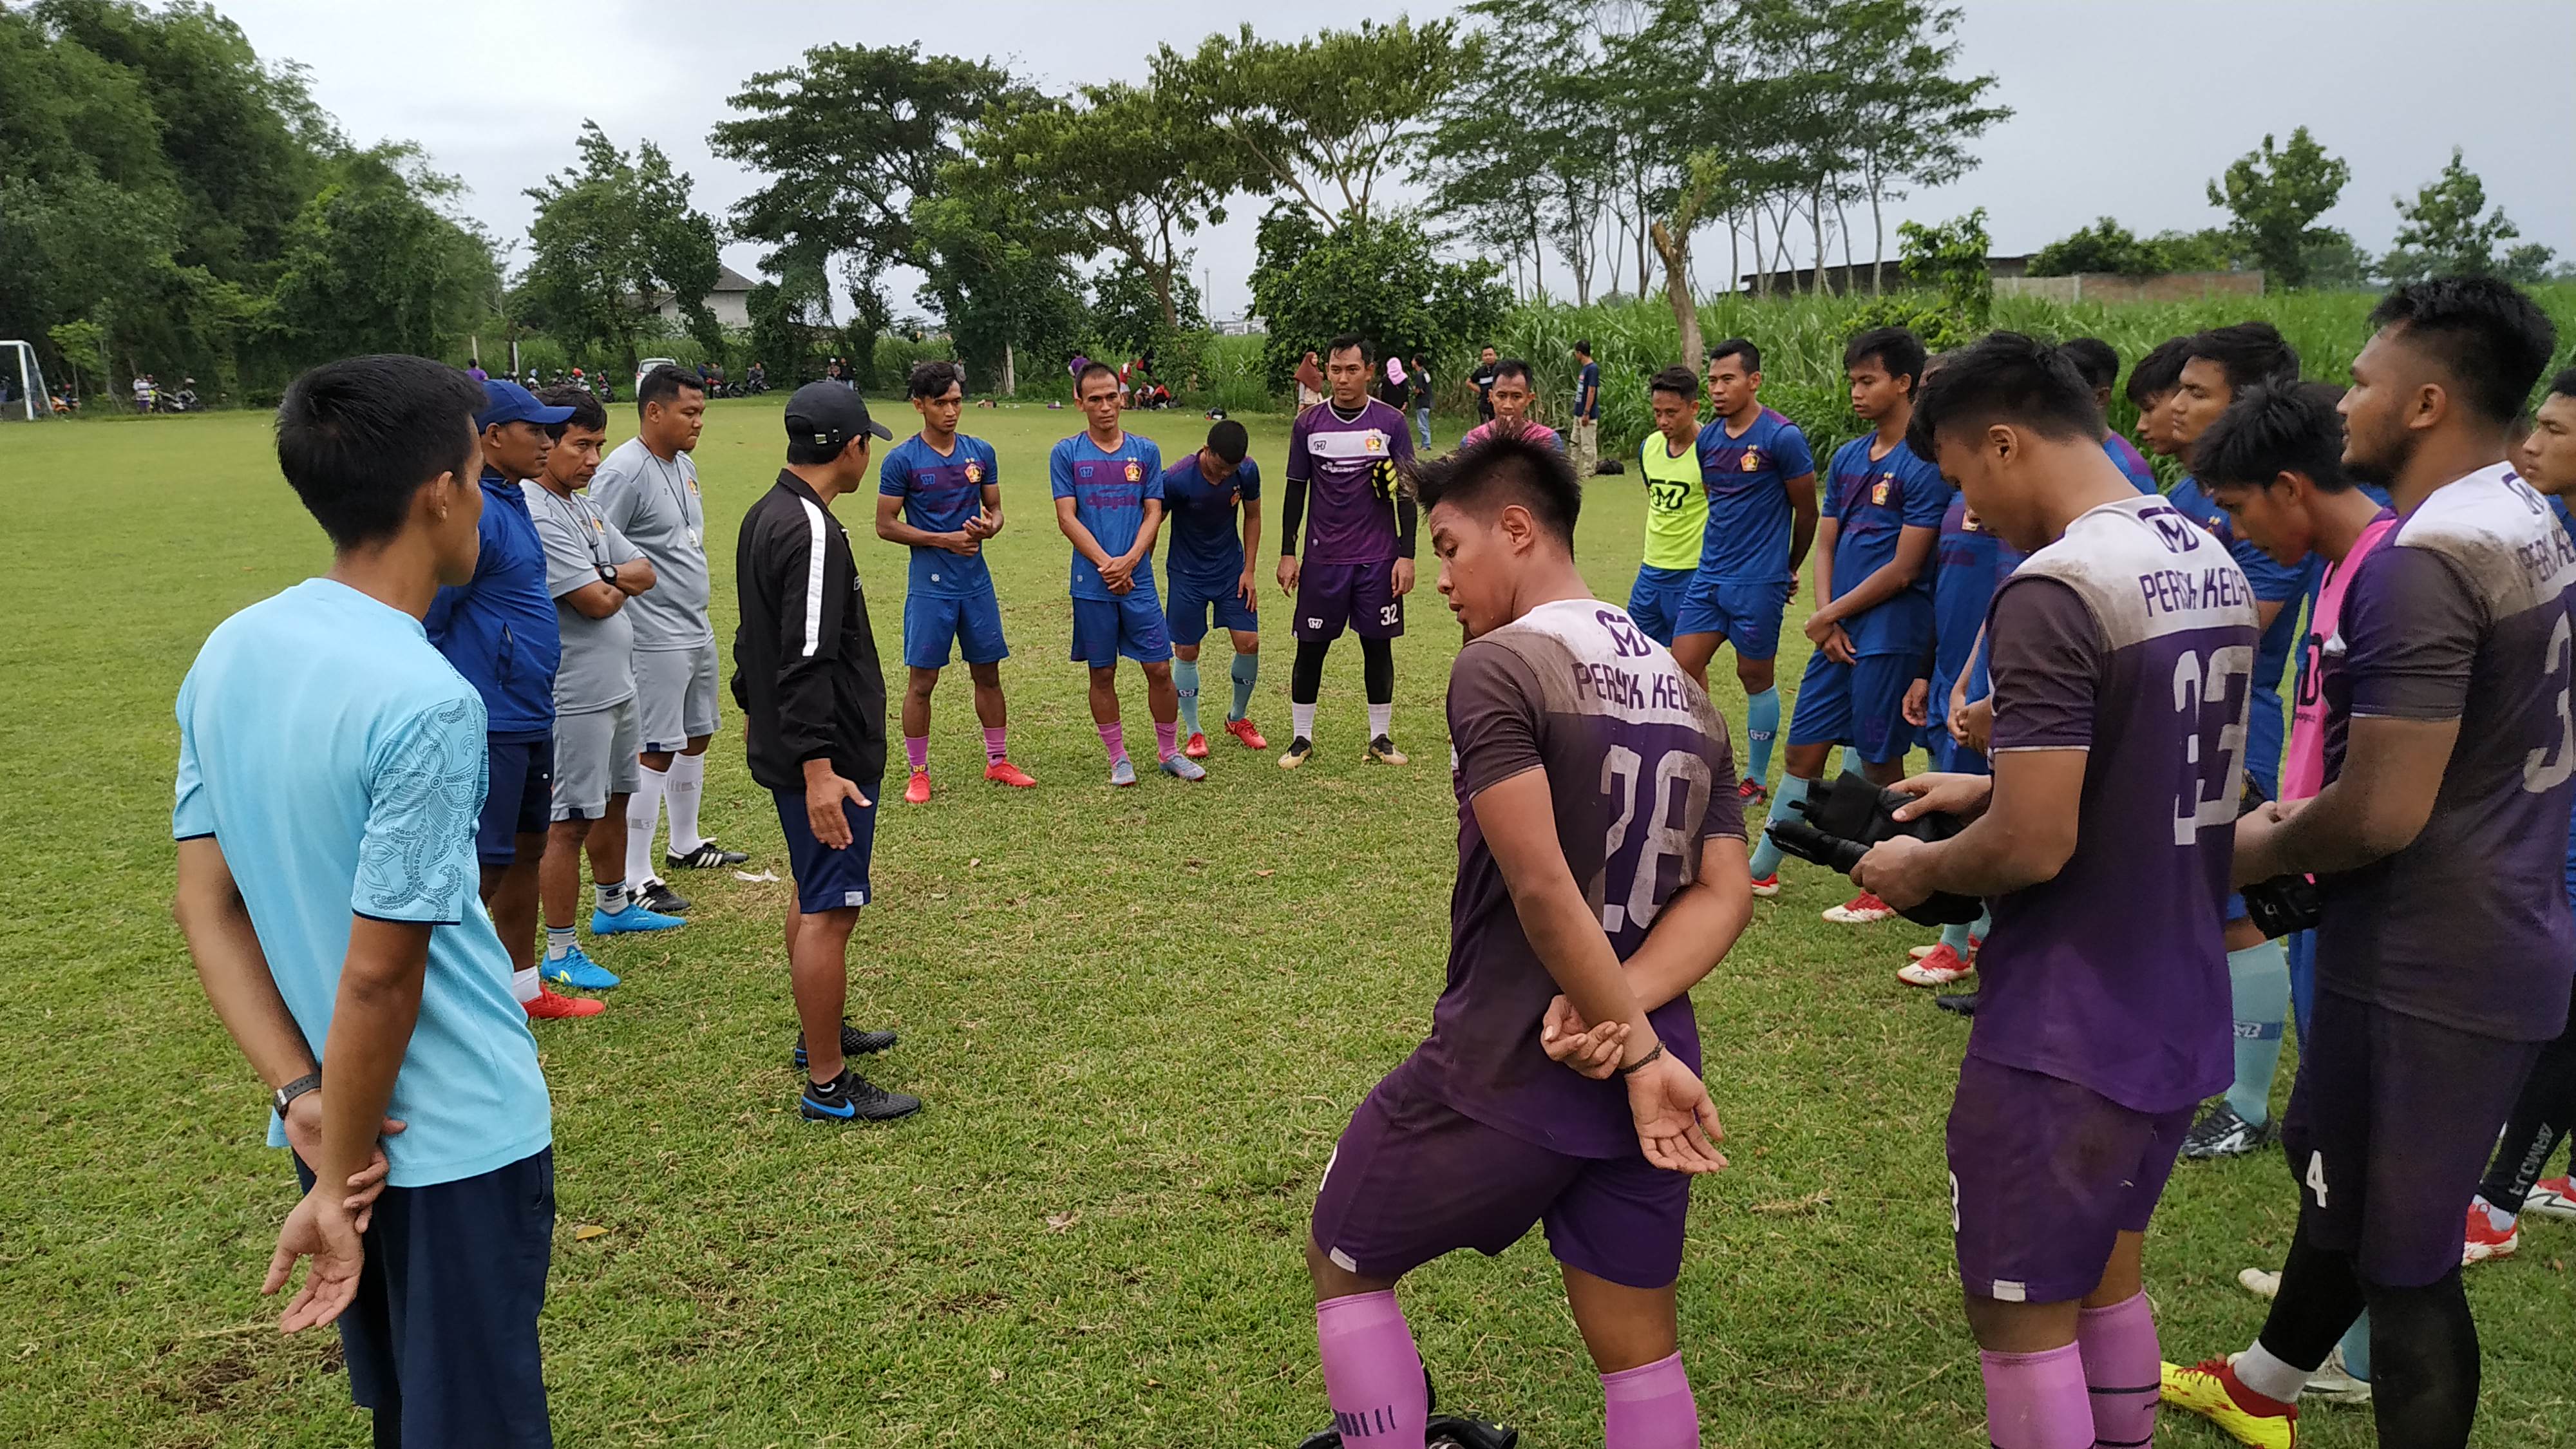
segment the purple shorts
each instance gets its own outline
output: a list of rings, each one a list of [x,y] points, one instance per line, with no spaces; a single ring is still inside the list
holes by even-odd
[[[1965,1058],[1947,1127],[1956,1259],[1968,1294],[2010,1302],[2053,1303],[2080,1299],[2098,1287],[2120,1232],[2145,1230],[2175,1163],[2193,1109],[2150,1114],[2122,1106],[2077,1083],[1971,1056]]]
[[[1312,1218],[1312,1240],[1338,1265],[1365,1278],[1391,1280],[1461,1247],[1496,1256],[1524,1236],[1534,1223],[1543,1223],[1553,1256],[1561,1263],[1623,1286],[1652,1290],[1675,1282],[1681,1265],[1690,1178],[1652,1167],[1641,1154],[1604,1160],[1563,1155],[1476,1121],[1416,1087],[1402,1067],[1381,1082],[1358,1107],[1326,1170]]]
[[[2363,1278],[2390,1288],[2431,1285],[2460,1265],[2467,1204],[2542,1044],[2510,1042],[2468,1033],[2320,989],[2315,993],[2294,1087],[2281,1127],[2288,1164],[2301,1193],[2302,1223],[2316,1247],[2356,1255]]]
[[[1328,641],[1339,637],[1346,627],[1366,639],[1393,639],[1404,634],[1403,598],[1394,592],[1392,578],[1393,560],[1362,564],[1306,564],[1301,568],[1291,631],[1294,639]]]

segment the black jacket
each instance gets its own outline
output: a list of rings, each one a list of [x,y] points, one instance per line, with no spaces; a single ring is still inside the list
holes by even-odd
[[[846,532],[806,482],[784,470],[775,485],[741,519],[736,558],[739,620],[734,647],[733,695],[746,717],[746,747],[750,773],[766,789],[802,791],[804,762],[828,757],[836,773],[874,794],[886,765],[885,684]]]

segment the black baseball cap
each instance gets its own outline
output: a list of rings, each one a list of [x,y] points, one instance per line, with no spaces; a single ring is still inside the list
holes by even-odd
[[[833,381],[814,381],[801,386],[790,398],[784,411],[786,432],[791,441],[807,441],[836,452],[862,433],[888,440],[892,436],[886,427],[873,421],[865,404],[855,390]]]

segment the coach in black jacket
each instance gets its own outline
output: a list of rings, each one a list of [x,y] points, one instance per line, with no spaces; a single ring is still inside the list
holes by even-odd
[[[845,1053],[883,1050],[894,1042],[891,1032],[861,1032],[845,1025],[847,941],[868,895],[875,806],[885,762],[885,686],[846,531],[830,512],[834,501],[868,483],[871,438],[890,437],[853,390],[823,381],[800,388],[786,406],[787,462],[774,487],[744,515],[735,559],[739,606],[733,691],[745,717],[749,771],[775,798],[797,888],[786,926],[792,989],[802,1029],[794,1055],[808,1073],[799,1111],[810,1120],[843,1121],[899,1117],[920,1109],[918,1098],[877,1088],[845,1067]]]

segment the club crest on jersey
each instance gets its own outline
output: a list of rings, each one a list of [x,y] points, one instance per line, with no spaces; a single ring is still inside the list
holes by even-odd
[[[1740,467],[1742,472],[1751,473],[1760,471],[1762,464],[1760,449],[1748,447],[1744,453]]]
[[[604,520],[594,516],[591,521],[595,533],[604,533]]]
[[[964,466],[964,476],[969,485],[980,485],[983,477],[983,470],[979,460],[970,460]]]
[[[1364,443],[1366,451],[1373,454],[1383,451],[1386,443],[1383,435],[1373,432],[1365,436]]]
[[[1133,482],[1140,482],[1142,477],[1141,465],[1137,462],[1131,460],[1125,464],[1124,473],[1126,481]]]
[[[1962,526],[1964,532],[1983,532],[1981,520],[1974,511],[1970,510],[1963,513]]]
[[[1885,506],[1889,500],[1892,484],[1892,474],[1883,474],[1872,488],[1871,503],[1875,506]]]

